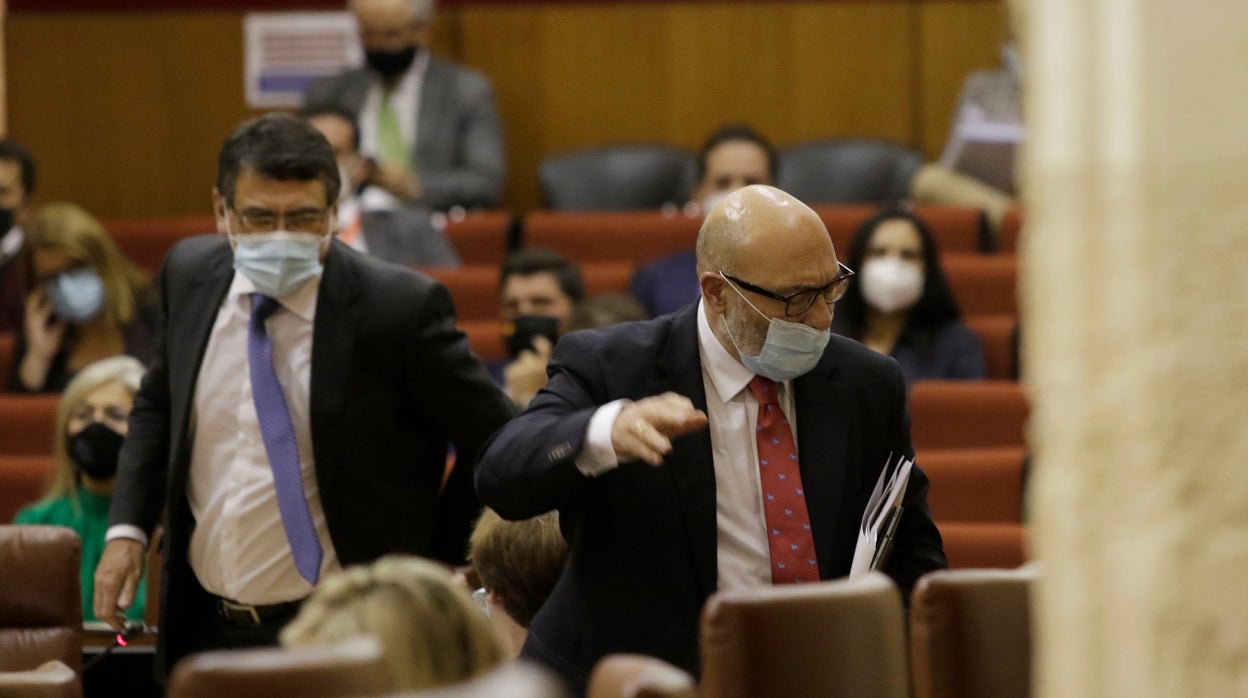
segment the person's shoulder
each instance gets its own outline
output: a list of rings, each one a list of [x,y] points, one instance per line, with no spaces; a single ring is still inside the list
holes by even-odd
[[[443,76],[455,85],[458,91],[468,94],[492,90],[491,82],[485,74],[465,65],[453,61],[431,57],[428,69],[430,75],[439,75]]]
[[[582,330],[571,333],[567,337],[574,338],[569,343],[578,351],[587,349],[601,356],[608,364],[636,362],[644,357],[651,357],[663,350],[676,327],[682,323],[692,321],[685,315],[694,308],[687,309],[652,319],[619,323],[605,327]]]
[[[841,369],[841,374],[850,380],[868,382],[897,380],[901,374],[900,366],[894,358],[875,351],[855,340],[833,333],[825,354],[831,356],[837,367]]]

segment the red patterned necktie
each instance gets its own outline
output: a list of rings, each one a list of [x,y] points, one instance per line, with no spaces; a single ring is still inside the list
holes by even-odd
[[[796,448],[789,423],[778,403],[777,387],[773,380],[756,375],[748,386],[759,402],[757,426],[757,446],[760,469],[760,477],[772,570],[773,584],[813,582],[819,581],[819,574]]]

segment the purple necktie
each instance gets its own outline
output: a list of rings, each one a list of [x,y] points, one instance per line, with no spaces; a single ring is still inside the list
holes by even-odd
[[[274,367],[272,342],[265,328],[265,319],[282,306],[274,299],[257,292],[250,295],[252,311],[248,337],[248,355],[253,397],[263,441],[271,466],[283,527],[299,574],[312,585],[317,584],[322,558],[322,550],[304,493],[297,443],[286,400]]]

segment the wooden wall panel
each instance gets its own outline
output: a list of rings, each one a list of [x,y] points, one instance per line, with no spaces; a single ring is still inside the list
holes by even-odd
[[[435,51],[483,71],[495,83],[507,137],[510,175],[505,203],[522,211],[538,205],[536,167],[543,157],[568,150],[624,141],[656,140],[694,148],[713,127],[729,121],[750,121],[781,145],[823,136],[873,136],[919,145],[930,154],[939,154],[960,82],[968,69],[996,64],[1001,22],[1000,0],[842,0],[755,0],[739,2],[484,4],[442,9]],[[168,215],[206,212],[220,142],[240,120],[253,114],[245,107],[242,84],[242,13],[231,11],[10,14],[6,28],[9,132],[28,143],[41,163],[41,200],[72,199],[102,217]]]
[[[947,139],[963,80],[971,71],[1000,67],[1000,48],[1007,35],[1005,4],[994,0],[923,2],[915,6],[919,16],[918,28],[918,122],[920,126],[918,146],[931,159],[938,158]]]

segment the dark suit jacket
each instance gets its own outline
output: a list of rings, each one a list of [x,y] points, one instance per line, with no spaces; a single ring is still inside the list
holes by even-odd
[[[468,68],[431,57],[422,83],[416,140],[412,153],[412,162],[420,178],[424,194],[423,201],[429,208],[443,210],[455,205],[471,208],[497,206],[500,200],[505,172],[505,159],[502,130],[491,85],[483,75]],[[304,95],[304,109],[333,107],[358,115],[364,106],[370,82],[369,70],[361,68],[313,81]]]
[[[444,235],[432,225],[429,211],[422,208],[404,207],[392,210],[365,211],[361,215],[361,231],[369,254],[392,263],[407,266],[460,267],[460,258]]]
[[[527,517],[557,507],[571,557],[552,594],[532,622],[524,654],[547,664],[581,687],[596,660],[611,652],[636,652],[657,656],[697,674],[700,667],[697,638],[700,608],[717,587],[716,489],[709,431],[677,438],[662,468],[631,462],[594,479],[583,476],[575,465],[594,408],[617,398],[638,399],[671,390],[686,396],[700,409],[707,409],[697,338],[696,303],[656,320],[566,335],[559,341],[550,365],[550,380],[525,413],[508,424],[488,445],[477,467],[477,489],[484,502],[507,518]],[[812,371],[794,381],[801,470],[821,579],[838,578],[849,572],[864,506],[889,454],[912,454],[903,380],[896,363],[840,336],[833,336],[822,360]],[[907,505],[887,571],[907,593],[922,572],[947,566],[940,539],[926,502],[927,478],[916,468],[907,493]]]
[[[511,416],[511,405],[469,350],[466,336],[455,328],[453,307],[447,289],[420,274],[358,254],[336,240],[329,250],[319,291],[313,332],[310,392],[311,429],[316,473],[328,527],[339,560],[344,566],[369,561],[391,552],[413,553],[456,563],[464,560],[467,535],[480,506],[472,490],[471,465],[484,441]],[[187,637],[181,615],[194,606],[198,586],[186,558],[194,522],[186,496],[190,463],[193,393],[212,326],[233,275],[232,254],[225,236],[201,236],[180,242],[172,249],[160,271],[161,311],[157,325],[157,355],[136,397],[120,459],[109,524],[135,524],[150,534],[164,510],[166,518],[160,647],[167,666],[196,647],[196,637]],[[457,448],[459,462],[439,496],[449,439]]]

